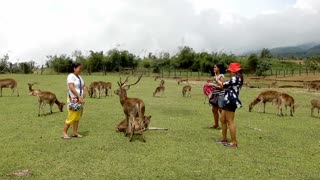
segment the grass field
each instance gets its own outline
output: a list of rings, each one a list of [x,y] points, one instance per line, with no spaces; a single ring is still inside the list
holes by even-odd
[[[115,133],[115,127],[124,117],[118,96],[104,97],[100,99],[86,98],[85,112],[80,122],[79,133],[85,137],[68,140],[61,139],[62,131],[67,112],[60,113],[55,105],[53,109],[54,113],[38,117],[38,105],[37,98],[33,96],[28,96],[28,82],[37,82],[34,88],[55,92],[59,100],[66,101],[66,75],[1,75],[0,78],[15,78],[18,82],[20,97],[11,96],[11,90],[3,88],[3,97],[0,97],[0,160],[0,179],[10,179],[9,174],[16,170],[28,169],[33,172],[32,177],[22,177],[22,179],[320,179],[320,150],[320,118],[310,117],[310,99],[319,98],[319,93],[309,92],[305,89],[279,89],[279,91],[286,92],[293,96],[299,106],[296,110],[294,117],[287,116],[281,117],[276,116],[276,107],[268,103],[265,114],[257,112],[258,106],[254,108],[254,112],[248,113],[248,106],[255,96],[264,89],[255,89],[243,88],[240,95],[244,107],[237,110],[235,119],[239,148],[233,149],[214,143],[216,139],[220,138],[220,131],[207,128],[213,124],[213,119],[210,106],[203,104],[202,82],[192,82],[192,97],[183,98],[181,94],[182,85],[178,86],[175,80],[166,79],[166,91],[163,97],[152,97],[152,93],[159,82],[150,77],[145,77],[128,91],[128,96],[142,98],[146,105],[146,115],[152,115],[151,126],[169,128],[169,131],[145,131],[147,143],[143,143],[138,136],[132,143],[122,134]],[[113,91],[117,86],[118,75],[100,76],[88,76],[82,75],[87,85],[91,82],[101,80],[113,82]],[[136,77],[131,77],[131,82],[136,80]],[[50,111],[48,105],[45,110]]]

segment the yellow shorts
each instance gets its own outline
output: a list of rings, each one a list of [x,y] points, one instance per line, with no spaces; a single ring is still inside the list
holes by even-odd
[[[66,124],[72,124],[76,121],[79,121],[82,115],[83,109],[82,109],[78,111],[76,111],[68,110],[68,115],[66,120]]]
[[[73,111],[68,109],[68,115],[66,120],[66,124],[70,124],[69,125],[74,123],[75,121],[79,121],[82,115],[83,109],[82,109],[78,111]],[[67,102],[69,102],[69,98],[67,98]]]

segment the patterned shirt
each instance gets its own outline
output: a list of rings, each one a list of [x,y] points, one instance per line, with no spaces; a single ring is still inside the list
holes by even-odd
[[[241,78],[237,76],[233,76],[229,81],[223,83],[223,87],[225,90],[224,98],[224,102],[225,104],[234,103],[236,104],[237,108],[241,108],[242,106],[241,102],[239,98],[239,94],[241,87],[241,83],[242,79]]]
[[[224,94],[224,90],[222,89],[223,90],[215,88],[213,92],[213,94],[225,95]],[[220,74],[215,76],[216,77],[217,76],[217,79],[219,79],[219,81],[222,77],[224,79],[225,78],[223,74]],[[216,85],[219,85],[217,84],[219,83],[214,80],[216,79],[215,77],[212,83]]]

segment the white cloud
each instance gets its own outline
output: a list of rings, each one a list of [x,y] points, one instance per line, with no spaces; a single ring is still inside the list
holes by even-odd
[[[26,1],[20,0],[0,1],[0,55],[9,52],[11,62],[33,60],[39,63],[45,63],[46,55],[61,54],[70,54],[75,50],[81,50],[85,53],[90,50],[105,51],[115,47],[119,44],[121,49],[126,49],[139,55],[144,50],[155,52],[166,51],[175,52],[180,45],[188,45],[197,50],[218,51],[223,49],[228,52],[232,51],[236,53],[246,50],[259,48],[292,45],[309,42],[320,42],[320,25],[316,22],[319,18],[320,2],[316,0],[300,0],[266,1],[246,0],[242,1],[230,0],[223,1],[215,0],[143,0],[136,1],[128,0],[117,1],[113,0],[32,0]]]

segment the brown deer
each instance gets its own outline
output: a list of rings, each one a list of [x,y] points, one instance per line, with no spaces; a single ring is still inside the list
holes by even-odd
[[[156,94],[161,94],[159,93],[163,94],[165,90],[165,87],[160,85],[161,86],[158,86],[155,90],[153,94],[153,96],[154,98]]]
[[[97,97],[97,94],[100,99],[100,86],[99,82],[93,81],[95,82],[92,82],[89,86],[88,92],[90,97],[90,98],[95,97]]]
[[[109,93],[111,97],[112,95],[112,83],[110,82],[106,82],[104,87],[105,89],[105,95],[108,96],[109,96]]]
[[[142,129],[144,131],[148,129],[149,128],[150,120],[151,120],[151,116],[144,116],[142,121],[142,125],[143,125],[141,129],[139,122],[140,122],[140,119],[138,118],[137,117],[135,121],[134,122],[134,133],[140,132],[139,133],[141,134],[140,130]],[[119,123],[116,128],[116,132],[124,132],[125,134],[127,127],[128,129],[128,121],[125,119]]]
[[[184,82],[188,83],[188,78],[181,78],[177,81],[178,85],[179,85]]]
[[[143,141],[146,142],[143,132],[141,128],[143,127],[143,122],[145,110],[145,105],[142,99],[136,98],[128,98],[127,95],[127,90],[132,86],[136,84],[141,80],[142,74],[141,74],[137,81],[134,83],[130,84],[126,84],[128,81],[129,75],[123,83],[121,80],[121,76],[120,78],[120,82],[117,82],[119,86],[119,89],[114,92],[118,95],[119,95],[120,100],[120,104],[121,104],[126,117],[126,121],[128,121],[128,126],[126,130],[126,135],[130,134],[130,141],[131,143],[133,137],[135,125],[135,121],[138,121],[140,125],[141,133]]]
[[[320,100],[314,99],[310,101],[311,105],[311,115],[313,118],[313,111],[316,107],[318,110],[318,117],[320,118],[319,114],[320,106]]]
[[[160,81],[160,86],[164,86],[165,82],[163,79]]]
[[[28,83],[29,91],[30,93],[28,94],[32,96],[36,96],[42,91],[39,89],[32,89],[32,86],[37,83],[30,84],[32,83]]]
[[[259,113],[260,111],[262,103],[263,103],[264,108],[263,113],[265,113],[265,104],[268,102],[276,102],[278,98],[278,97],[281,93],[277,91],[271,90],[267,90],[262,92],[253,100],[254,101],[250,103],[249,108],[249,112],[251,112],[253,108],[256,104],[261,103],[258,111]]]
[[[12,92],[11,97],[13,94],[15,90],[17,92],[17,96],[19,96],[19,93],[17,87],[17,81],[14,79],[8,78],[6,79],[0,79],[0,97],[2,97],[2,88],[11,88],[12,90]]]
[[[269,86],[269,88],[277,88],[278,86],[278,85],[277,81],[272,82]]]
[[[154,77],[154,81],[157,81],[158,78],[159,80],[160,76],[158,75]]]
[[[277,99],[277,101],[274,101],[277,103],[278,107],[278,114],[276,115],[283,116],[282,107],[283,106],[285,106],[286,112],[286,116],[287,114],[287,106],[291,107],[290,108],[290,114],[292,117],[295,111],[295,102],[293,97],[285,93],[280,93],[280,94]]]
[[[191,85],[185,85],[182,89],[182,94],[184,98],[188,93],[188,97],[189,95],[191,98],[191,89],[192,89]]]
[[[60,112],[63,112],[63,106],[66,104],[62,102],[59,102],[55,94],[51,92],[47,91],[43,91],[39,93],[38,94],[39,109],[38,116],[40,116],[40,110],[41,108],[44,115],[44,108],[46,104],[49,104],[50,106],[50,112],[52,115],[52,107],[54,103],[57,104],[58,108],[59,108]]]

